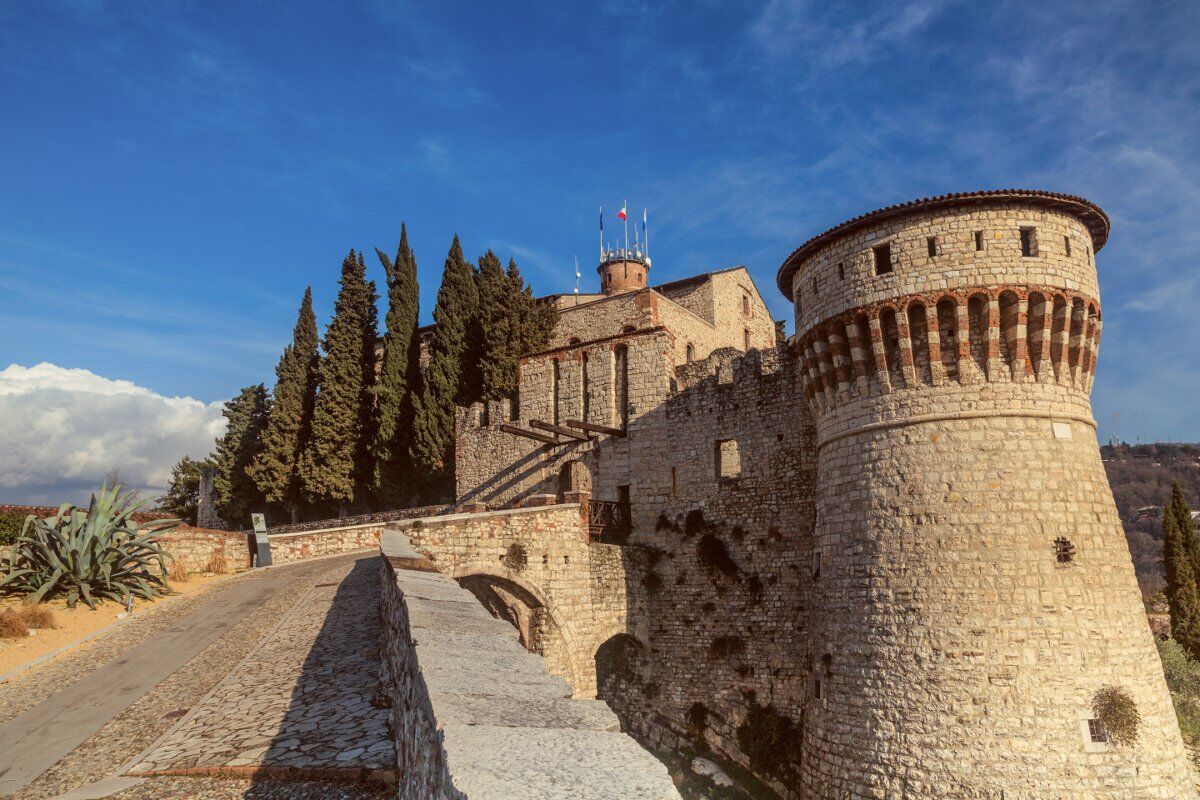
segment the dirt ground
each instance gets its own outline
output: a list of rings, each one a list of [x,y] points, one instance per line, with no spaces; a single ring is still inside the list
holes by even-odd
[[[64,600],[58,599],[42,605],[54,611],[57,625],[55,629],[39,629],[32,635],[18,639],[0,639],[0,676],[41,656],[77,642],[85,636],[115,623],[126,624],[135,623],[146,614],[183,596],[202,592],[215,583],[230,576],[192,573],[185,582],[170,582],[175,594],[149,601],[136,599],[132,614],[124,618],[117,617],[124,612],[124,607],[116,602],[101,602],[94,611],[81,602],[73,609],[68,609]],[[0,610],[21,607],[20,598],[1,598]]]

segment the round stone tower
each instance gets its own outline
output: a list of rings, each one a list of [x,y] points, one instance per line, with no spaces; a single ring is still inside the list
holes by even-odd
[[[598,267],[601,283],[601,292],[610,296],[617,294],[647,288],[647,274],[650,268],[650,258],[637,249],[620,249],[605,251],[603,259]]]
[[[1106,242],[1110,222],[1097,206],[1081,198],[1038,191],[1008,190],[941,196],[889,207],[846,221],[800,246],[781,266],[777,283],[794,305],[803,383],[817,426],[819,496],[815,539],[810,697],[804,714],[803,796],[811,798],[961,798],[1002,800],[1195,797],[1176,721],[1143,609],[1130,556],[1099,454],[1089,398],[1101,328],[1095,254]],[[1132,701],[1140,717],[1134,742],[1125,742],[1092,708],[1101,693]]]

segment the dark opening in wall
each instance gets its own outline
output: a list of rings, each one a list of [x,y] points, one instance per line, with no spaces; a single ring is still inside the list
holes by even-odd
[[[974,242],[976,251],[980,251],[984,250],[984,231],[974,231]]]
[[[1054,540],[1057,563],[1062,564],[1073,563],[1076,551],[1075,547],[1072,542],[1064,537],[1059,537]]]
[[[560,374],[561,368],[559,360],[554,360],[552,367],[552,413],[553,423],[557,425],[560,421]]]
[[[709,649],[709,656],[710,660],[716,660],[725,658],[736,655],[742,655],[745,651],[745,643],[741,638],[733,636],[721,636],[714,639],[711,643]]]
[[[581,360],[581,385],[582,407],[582,420],[586,422],[590,420],[590,391],[589,368],[589,353],[583,352]]]
[[[628,351],[626,345],[619,345],[613,349],[614,381],[614,392],[615,398],[617,427],[623,430],[627,429],[629,416],[628,389]]]
[[[813,276],[811,280],[813,297],[814,296],[815,298],[818,294],[818,284],[817,277]]]
[[[1036,228],[1032,227],[1020,227],[1021,253],[1023,257],[1034,257],[1038,255],[1036,232]]]
[[[510,398],[509,411],[510,409],[510,421],[519,421],[519,413],[520,409],[519,396],[519,390],[514,390],[514,391]]]
[[[874,266],[875,274],[880,275],[891,273],[893,269],[891,250],[890,244],[884,244],[873,247]]]
[[[726,575],[733,576],[738,574],[739,568],[730,556],[726,547],[721,540],[710,534],[706,534],[700,538],[698,549],[698,556],[701,563]]]
[[[813,697],[818,700],[822,699],[822,682],[819,677],[814,679],[813,684]]]
[[[845,270],[844,263],[838,263],[838,270],[839,280],[844,280],[845,276]]]
[[[1106,743],[1109,737],[1106,729],[1101,721],[1093,718],[1087,720],[1089,736],[1092,743]]]
[[[1065,255],[1069,257],[1071,256],[1071,238],[1068,236],[1064,236]]]
[[[749,294],[743,291],[742,296],[742,311],[744,315],[750,315],[751,311],[750,298]]]
[[[929,257],[934,257],[938,255],[938,245],[936,237],[927,237],[927,251]]]
[[[689,364],[695,360],[695,349],[694,344],[689,342],[686,346],[686,360]]]
[[[813,553],[812,568],[812,579],[815,580],[819,578],[821,574],[822,560],[822,555],[820,551],[816,551]]]
[[[751,331],[747,327],[744,331],[744,350],[748,351],[751,347]]]

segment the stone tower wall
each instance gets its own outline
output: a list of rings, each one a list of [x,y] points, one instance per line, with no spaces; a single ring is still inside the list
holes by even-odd
[[[1125,539],[1099,457],[1089,397],[1101,327],[1092,237],[1075,214],[1033,203],[999,202],[901,215],[861,226],[806,255],[791,279],[805,392],[815,419],[819,485],[815,543],[822,567],[812,589],[811,672],[802,754],[804,796],[823,798],[1157,798],[1194,796],[1175,719],[1142,607]],[[1088,729],[1094,694],[1115,685],[1133,697],[1142,719],[1133,745],[1092,742]],[[891,271],[876,275],[874,247],[891,246]],[[1022,256],[1021,227],[1036,228],[1036,254]]]

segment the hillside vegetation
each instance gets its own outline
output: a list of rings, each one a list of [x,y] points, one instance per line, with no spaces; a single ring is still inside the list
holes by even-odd
[[[1135,445],[1116,443],[1102,446],[1101,453],[1120,517],[1122,521],[1140,583],[1145,593],[1151,594],[1161,589],[1163,584],[1163,547],[1161,510],[1170,498],[1172,482],[1178,481],[1190,508],[1200,509],[1200,444],[1157,444]]]

